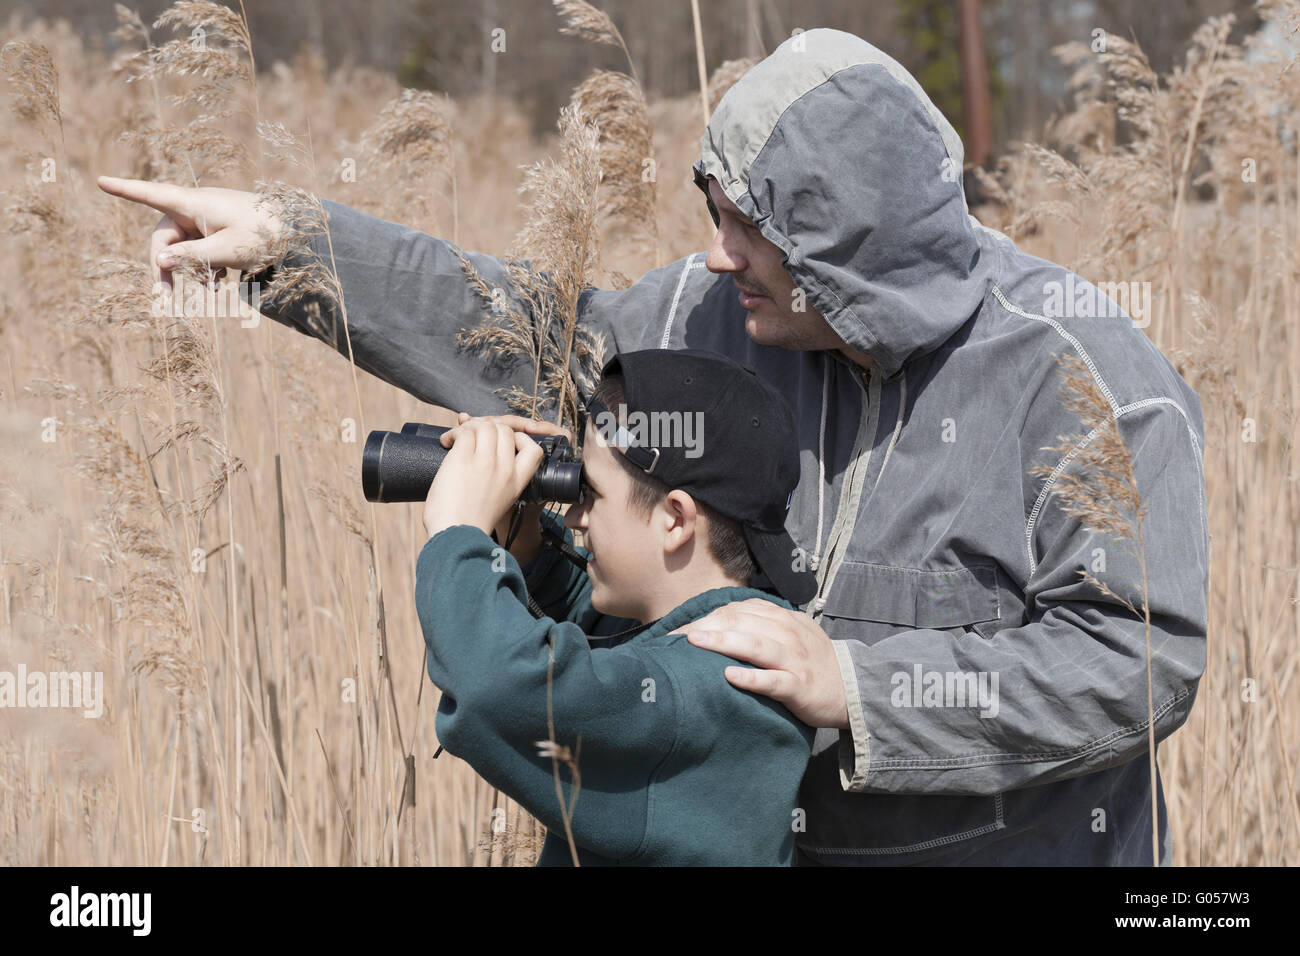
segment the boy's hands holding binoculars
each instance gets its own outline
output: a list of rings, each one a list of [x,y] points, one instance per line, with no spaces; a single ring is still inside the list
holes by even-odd
[[[503,542],[518,500],[545,457],[541,446],[527,435],[563,435],[572,442],[571,434],[558,426],[513,415],[474,418],[461,411],[458,425],[441,435],[441,443],[450,449],[431,486],[423,514],[429,537],[450,526],[468,524],[491,534],[495,528],[499,541]],[[525,507],[518,535],[510,550],[522,565],[531,562],[540,550],[540,505],[532,504]]]

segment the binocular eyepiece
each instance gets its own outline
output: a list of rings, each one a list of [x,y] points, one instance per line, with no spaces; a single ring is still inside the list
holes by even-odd
[[[363,451],[362,482],[366,500],[373,502],[412,502],[425,500],[438,469],[449,450],[440,445],[440,437],[449,428],[418,423],[405,423],[400,432],[370,431]],[[582,463],[576,456],[573,448],[563,436],[530,436],[544,449],[544,459],[519,499],[524,502],[582,503],[583,497]]]

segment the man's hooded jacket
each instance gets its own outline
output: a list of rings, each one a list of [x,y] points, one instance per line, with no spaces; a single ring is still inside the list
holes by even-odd
[[[709,176],[783,253],[792,280],[846,343],[874,360],[866,370],[834,351],[791,351],[750,342],[732,278],[708,272],[701,252],[650,272],[625,291],[588,290],[580,299],[580,321],[605,339],[607,353],[655,347],[710,349],[729,355],[775,383],[793,406],[801,443],[802,477],[786,518],[800,560],[815,568],[819,592],[805,608],[834,642],[848,703],[850,730],[819,730],[800,796],[806,829],[796,835],[801,861],[839,864],[972,863],[1150,864],[1152,856],[1148,746],[1147,641],[1144,622],[1082,572],[1142,610],[1144,580],[1136,542],[1092,531],[1054,491],[1099,434],[1100,421],[1082,421],[1063,397],[1065,355],[1080,358],[1131,455],[1143,507],[1141,530],[1150,614],[1151,712],[1158,742],[1186,721],[1205,664],[1209,555],[1199,399],[1141,329],[1097,288],[1055,264],[1031,256],[969,215],[962,189],[963,146],[952,128],[901,65],[848,33],[818,28],[794,36],[742,78],[722,99],[708,125],[693,176],[703,190]],[[457,330],[491,319],[451,243],[326,201],[332,249],[317,237],[311,249],[338,269],[356,364],[429,402],[478,415],[504,413],[507,386],[532,387],[532,368],[502,368],[456,345]],[[347,351],[341,312],[330,302],[277,304],[273,287],[262,311]],[[510,290],[502,260],[467,254],[489,284]],[[1162,855],[1170,858],[1162,793],[1158,795]]]

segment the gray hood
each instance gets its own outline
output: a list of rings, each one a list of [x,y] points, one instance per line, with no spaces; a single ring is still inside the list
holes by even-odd
[[[963,149],[957,134],[912,78],[896,61],[857,36],[831,29],[813,29],[792,37],[740,79],[722,98],[701,140],[701,160],[693,166],[695,183],[707,193],[707,177],[715,177],[725,193],[785,255],[787,272],[848,345],[872,356],[884,377],[891,377],[908,361],[941,345],[980,307],[991,282],[962,188]]]

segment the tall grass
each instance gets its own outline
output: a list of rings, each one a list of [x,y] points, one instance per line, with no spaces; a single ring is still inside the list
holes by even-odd
[[[417,507],[366,508],[359,491],[359,453],[366,426],[412,420],[452,423],[455,417],[354,370],[346,358],[274,324],[156,313],[143,258],[155,215],[97,192],[98,173],[250,189],[307,212],[316,194],[456,240],[463,248],[544,261],[561,282],[554,320],[595,363],[602,347],[568,326],[583,281],[618,286],[654,265],[706,247],[712,226],[687,173],[702,131],[698,97],[645,103],[634,73],[594,76],[579,92],[557,141],[535,143],[510,105],[402,92],[387,76],[351,68],[328,71],[309,53],[291,63],[254,64],[239,11],[181,2],[155,25],[120,9],[127,50],[110,63],[62,25],[34,24],[5,37],[4,254],[0,259],[0,430],[0,668],[103,670],[108,710],[98,722],[66,711],[7,711],[0,727],[0,861],[9,864],[524,864],[536,857],[542,829],[451,755],[432,760],[436,694],[423,672],[423,644],[410,596],[422,531]],[[1213,556],[1209,667],[1190,721],[1160,752],[1178,864],[1300,861],[1297,672],[1296,402],[1300,381],[1296,286],[1300,257],[1299,69],[1228,44],[1222,23],[1198,33],[1178,74],[1154,78],[1139,51],[1115,37],[1105,56],[1062,50],[1077,71],[1078,107],[1043,135],[1049,148],[1009,156],[984,220],[1095,280],[1151,280],[1157,309],[1149,333],[1203,397]],[[563,208],[587,245],[546,258],[546,219]],[[564,25],[625,47],[586,4],[559,4]],[[545,373],[567,363],[562,353],[539,362],[538,391],[563,398],[550,414],[564,418],[573,398]],[[734,63],[715,75],[708,102],[740,74]],[[1300,8],[1294,0],[1265,7],[1282,24]],[[206,48],[190,45],[194,23],[205,24]],[[1245,158],[1254,159],[1255,181],[1241,181]],[[509,335],[509,315],[488,325]],[[648,157],[659,175],[640,178]]]

